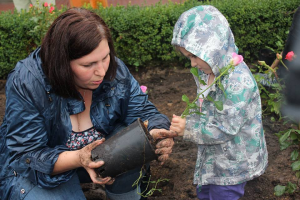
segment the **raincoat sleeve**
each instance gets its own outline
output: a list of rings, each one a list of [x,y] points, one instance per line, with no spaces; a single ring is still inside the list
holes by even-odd
[[[204,115],[193,114],[186,117],[186,126],[183,138],[198,144],[210,145],[226,143],[228,141],[233,139],[241,130],[246,122],[251,123],[257,123],[256,117],[261,111],[261,105],[259,93],[256,82],[251,73],[246,65],[242,65],[242,67],[237,67],[229,76],[224,78],[223,84],[227,98],[225,99],[222,91],[217,89],[215,100],[223,100],[223,110],[221,111],[217,110],[214,104],[205,100],[203,104],[204,110],[205,110]]]
[[[128,102],[128,106],[127,115],[125,119],[125,124],[130,124],[134,122],[137,118],[141,118],[142,121],[149,120],[148,125],[148,129],[149,131],[153,129],[165,129],[169,130],[170,124],[168,117],[160,113],[157,109],[148,99],[148,95],[143,93],[138,82],[136,80],[131,74],[128,69],[125,65],[124,63],[121,63],[125,69],[130,81],[130,96]]]
[[[23,81],[31,78],[21,76],[17,72],[7,81],[6,90],[7,101],[6,106],[7,125],[6,144],[10,152],[10,166],[20,175],[29,179],[33,183],[42,188],[52,188],[58,186],[58,185],[67,181],[72,177],[75,171],[73,170],[54,176],[49,175],[53,172],[54,165],[58,158],[58,154],[69,149],[62,145],[51,148],[47,146],[48,138],[48,133],[45,127],[45,121],[40,109],[36,107],[34,102],[39,99],[42,100],[42,96],[35,93],[35,88],[41,84],[33,81],[30,84]]]

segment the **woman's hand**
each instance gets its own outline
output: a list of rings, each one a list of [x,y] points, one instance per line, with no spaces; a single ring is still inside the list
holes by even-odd
[[[150,135],[154,138],[154,140],[162,139],[156,144],[156,148],[155,153],[160,155],[158,158],[158,159],[162,166],[163,165],[165,161],[170,157],[168,156],[172,153],[172,149],[174,144],[173,136],[174,138],[176,135],[176,133],[165,129],[153,129],[150,131]]]
[[[174,144],[174,142],[173,138],[165,138],[167,139],[163,139],[157,143],[155,153],[161,155],[158,158],[159,161],[161,165],[163,165],[167,159],[168,159],[170,154],[172,153],[172,149]]]
[[[175,132],[170,130],[162,129],[153,129],[149,132],[150,134],[153,138],[155,140],[167,138],[173,138],[179,135]]]
[[[170,130],[175,132],[177,135],[178,136],[182,136],[184,135],[184,131],[186,122],[186,119],[184,118],[179,117],[181,116],[176,116],[174,113],[173,116],[171,123]]]
[[[90,177],[93,182],[94,183],[104,185],[102,184],[107,184],[109,185],[113,183],[114,181],[115,180],[110,177],[107,177],[103,178],[98,175],[97,174],[94,169],[97,168],[101,167],[104,163],[104,161],[101,161],[95,162],[91,160],[91,151],[99,145],[103,143],[105,140],[106,139],[103,139],[95,141],[94,142],[90,144],[79,150],[78,149],[78,154],[80,165],[85,168],[85,170],[89,173]]]

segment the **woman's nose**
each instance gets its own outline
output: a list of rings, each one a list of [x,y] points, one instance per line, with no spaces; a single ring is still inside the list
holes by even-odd
[[[99,62],[99,64],[98,62],[95,70],[95,75],[103,77],[105,76],[106,72],[104,68],[103,63]]]

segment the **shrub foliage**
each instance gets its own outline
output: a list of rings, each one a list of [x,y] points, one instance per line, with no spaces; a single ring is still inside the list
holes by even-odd
[[[188,0],[180,4],[170,2],[167,4],[158,3],[152,6],[139,6],[133,5],[110,7],[104,8],[100,7],[94,11],[102,17],[111,29],[118,57],[119,57],[128,65],[137,67],[148,65],[158,65],[175,63],[186,64],[186,61],[179,57],[170,43],[172,38],[173,27],[181,13],[197,5],[212,5],[219,9],[227,18],[235,36],[236,42],[240,50],[240,54],[243,54],[246,62],[251,62],[257,59],[259,50],[267,46],[273,47],[279,37],[285,39],[292,21],[293,14],[299,5],[300,0],[218,0],[204,1]],[[34,49],[39,46],[43,37],[51,23],[65,8],[49,13],[47,8],[31,8],[28,13],[23,11],[19,13],[9,11],[0,13],[0,78],[5,78],[9,72],[19,60],[23,59]],[[89,5],[87,9],[92,9]]]

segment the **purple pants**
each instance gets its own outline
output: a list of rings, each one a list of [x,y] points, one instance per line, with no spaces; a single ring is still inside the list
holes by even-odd
[[[220,185],[204,185],[201,187],[201,191],[199,192],[200,189],[197,187],[196,192],[197,190],[197,197],[201,200],[237,200],[243,196],[244,194],[244,188],[246,184],[246,182],[244,182],[244,183],[236,185],[224,185],[226,186]]]

